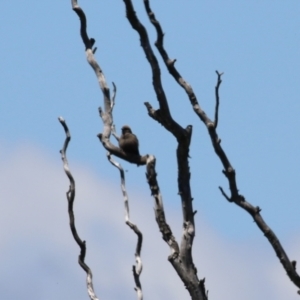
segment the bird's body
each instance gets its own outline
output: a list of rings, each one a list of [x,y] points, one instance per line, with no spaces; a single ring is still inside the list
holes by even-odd
[[[139,143],[137,138],[136,135],[133,134],[130,127],[126,125],[122,127],[122,134],[119,139],[119,147],[127,154],[141,155],[139,153]]]

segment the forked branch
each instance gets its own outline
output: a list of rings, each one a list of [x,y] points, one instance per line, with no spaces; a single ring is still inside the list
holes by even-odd
[[[190,125],[185,128],[181,126],[172,118],[165,93],[162,84],[159,64],[150,44],[147,32],[145,28],[138,18],[135,11],[131,0],[123,0],[126,8],[126,15],[132,27],[139,35],[142,47],[150,66],[152,73],[152,83],[159,105],[159,110],[154,110],[149,103],[145,103],[148,110],[148,114],[154,119],[164,126],[167,130],[173,134],[178,143],[177,151],[178,177],[178,193],[181,197],[183,216],[183,234],[179,251],[174,251],[175,256],[171,255],[172,259],[170,260],[180,277],[186,286],[193,300],[194,299],[206,299],[206,295],[205,288],[200,288],[200,283],[204,285],[204,281],[200,281],[197,276],[197,272],[193,262],[192,253],[192,247],[195,234],[194,215],[190,185],[189,156],[189,149],[192,132],[192,126]],[[170,241],[168,237],[170,228],[166,227],[163,229],[160,227],[163,235],[163,239],[170,245]],[[159,209],[156,213],[156,219],[161,218],[161,213]],[[177,260],[181,262],[178,266],[176,263]],[[149,157],[147,163],[147,170],[149,165]],[[168,233],[164,235],[164,230]],[[174,258],[178,255],[178,258]]]
[[[156,57],[154,54],[150,44],[147,32],[145,28],[138,18],[134,9],[132,2],[129,0],[123,0],[125,4],[126,8],[126,14],[129,21],[131,25],[138,33],[140,37],[141,45],[143,49],[147,59],[150,65],[152,73],[152,80],[153,86],[160,108],[155,111],[148,108],[152,108],[149,103],[144,103],[148,109],[149,115],[158,121],[179,140],[185,137],[186,134],[184,129],[175,121],[173,119],[171,115],[167,99],[162,85],[160,68]]]
[[[69,190],[66,194],[68,202],[68,210],[70,223],[70,227],[73,237],[77,243],[80,248],[80,254],[78,258],[79,265],[83,268],[87,275],[87,286],[88,294],[91,300],[98,300],[93,288],[92,278],[92,274],[91,269],[87,266],[85,262],[84,263],[86,252],[86,242],[81,240],[77,232],[75,224],[75,218],[73,208],[75,197],[75,181],[70,171],[66,155],[67,148],[70,140],[71,140],[71,136],[67,125],[65,121],[62,117],[59,117],[59,121],[63,127],[66,134],[66,138],[63,147],[60,151],[63,164],[64,170],[70,182]]]
[[[199,281],[197,277],[197,271],[194,265],[187,264],[186,259],[182,255],[183,251],[181,251],[169,225],[168,224],[165,217],[162,198],[157,180],[157,176],[155,168],[155,157],[150,155],[147,161],[147,170],[146,174],[151,193],[155,201],[155,211],[156,221],[163,238],[169,246],[171,252],[168,258],[190,294],[193,300],[200,299],[208,300],[207,294],[204,283],[204,279]]]
[[[215,153],[219,158],[224,168],[223,172],[226,177],[227,178],[231,194],[229,197],[221,187],[220,189],[222,194],[229,202],[233,202],[248,212],[252,217],[257,225],[269,241],[281,263],[286,271],[288,276],[295,285],[300,289],[300,278],[292,261],[288,257],[277,237],[273,231],[268,226],[263,219],[260,213],[261,209],[250,204],[245,199],[239,192],[236,180],[236,173],[229,160],[225,152],[221,146],[221,141],[218,136],[216,129],[218,124],[219,96],[219,89],[221,82],[221,77],[222,73],[217,72],[218,79],[215,91],[216,95],[215,122],[210,120],[200,106],[191,86],[186,82],[175,67],[175,60],[170,59],[163,45],[163,32],[160,24],[152,11],[148,0],[144,0],[145,8],[149,18],[156,30],[157,34],[157,39],[155,44],[169,72],[180,86],[184,89],[195,112],[207,128]]]

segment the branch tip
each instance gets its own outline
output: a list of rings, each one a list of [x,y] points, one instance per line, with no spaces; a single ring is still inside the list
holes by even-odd
[[[223,73],[219,73],[217,70],[216,72],[218,76],[217,84],[215,88],[215,96],[216,100],[215,111],[215,121],[214,119],[215,128],[216,130],[218,123],[219,106],[220,101],[219,96],[219,89],[221,82],[222,82],[221,77]]]
[[[218,76],[218,77],[222,78],[221,77],[224,73],[225,72],[221,72],[220,74],[220,72],[216,70],[217,71],[215,71]]]
[[[174,67],[175,63],[176,63],[177,59],[169,59],[167,63],[167,65],[168,63],[170,67]]]
[[[230,202],[234,202],[233,201],[225,192],[221,186],[219,186],[219,189],[224,197]]]

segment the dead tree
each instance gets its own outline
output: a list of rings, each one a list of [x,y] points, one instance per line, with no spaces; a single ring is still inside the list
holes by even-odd
[[[161,78],[160,66],[151,45],[146,28],[140,21],[135,11],[132,0],[123,0],[125,6],[127,19],[132,27],[139,35],[141,46],[145,54],[152,73],[152,82],[159,108],[155,110],[149,102],[144,103],[150,117],[159,123],[169,132],[173,135],[177,142],[176,152],[178,171],[178,191],[181,199],[183,218],[183,233],[180,242],[177,242],[168,223],[167,223],[155,168],[156,160],[154,156],[149,154],[143,155],[128,152],[112,143],[110,139],[112,134],[118,141],[119,139],[114,130],[113,111],[116,88],[113,83],[113,96],[111,96],[104,74],[94,55],[96,51],[94,39],[88,37],[86,18],[83,11],[78,5],[76,0],[72,0],[72,7],[80,19],[80,31],[88,62],[96,74],[104,99],[103,109],[99,107],[99,112],[104,124],[102,133],[98,137],[103,146],[108,152],[108,158],[121,171],[122,188],[125,204],[125,209],[128,209],[128,215],[125,222],[135,231],[139,238],[136,253],[137,266],[133,268],[134,277],[138,299],[142,299],[141,288],[139,277],[141,270],[140,260],[141,242],[141,235],[136,226],[129,221],[129,212],[127,198],[124,182],[124,174],[119,163],[113,161],[111,157],[113,155],[128,162],[141,166],[146,165],[146,175],[148,184],[154,200],[156,220],[163,239],[170,246],[170,254],[168,259],[181,279],[193,300],[208,300],[208,293],[205,286],[205,279],[199,279],[196,268],[193,261],[192,250],[195,233],[195,222],[194,218],[196,213],[193,208],[193,201],[190,183],[189,150],[192,133],[192,125],[181,126],[173,117],[169,106],[171,102],[166,97]],[[275,234],[265,222],[261,214],[261,209],[250,204],[239,191],[236,179],[236,173],[229,159],[221,145],[221,140],[218,135],[217,131],[220,99],[219,92],[222,74],[217,71],[217,83],[215,89],[215,111],[213,120],[209,118],[201,107],[192,88],[181,75],[175,66],[176,60],[169,57],[163,43],[164,36],[162,28],[151,9],[149,1],[144,0],[144,8],[157,34],[155,45],[167,69],[176,82],[183,88],[194,111],[200,120],[207,129],[213,148],[223,167],[223,173],[228,181],[230,196],[225,192],[223,188],[219,187],[221,194],[229,203],[234,203],[249,213],[258,227],[266,237],[273,248],[288,276],[295,285],[300,289],[300,278],[296,270],[296,262],[290,260]]]
[[[291,281],[300,289],[300,278],[296,270],[296,262],[290,260],[276,235],[266,223],[260,213],[261,209],[250,204],[239,192],[236,180],[236,173],[221,145],[221,140],[218,136],[217,132],[219,103],[219,89],[221,82],[222,73],[217,72],[217,82],[215,90],[216,103],[214,120],[211,120],[202,109],[192,88],[181,75],[175,66],[176,59],[170,59],[163,43],[164,36],[162,28],[151,9],[149,0],[144,0],[144,6],[150,21],[155,28],[157,35],[155,45],[164,62],[166,67],[173,78],[184,90],[194,111],[201,121],[206,126],[214,151],[221,162],[223,167],[223,173],[227,179],[229,184],[230,196],[226,194],[222,187],[219,187],[221,193],[229,203],[234,203],[249,213],[258,227],[266,237],[273,248],[282,265]],[[158,62],[151,48],[146,29],[139,20],[136,14],[131,0],[123,0],[126,8],[127,17],[133,29],[137,31],[139,35],[142,47],[152,70],[153,78],[153,86],[160,104],[161,104],[160,93],[162,89],[159,82],[156,77],[159,72],[159,67]],[[161,123],[161,109],[155,110],[147,103],[145,103],[149,114],[152,118]]]

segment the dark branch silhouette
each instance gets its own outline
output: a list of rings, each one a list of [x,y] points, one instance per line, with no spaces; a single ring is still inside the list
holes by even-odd
[[[149,19],[155,28],[157,33],[157,39],[155,44],[169,72],[177,82],[185,91],[195,112],[207,128],[215,152],[221,161],[224,169],[223,172],[228,181],[231,194],[229,197],[220,186],[221,194],[230,202],[233,202],[240,207],[247,211],[252,217],[257,225],[266,237],[270,243],[292,282],[300,289],[300,278],[292,262],[288,257],[279,240],[275,234],[265,222],[260,213],[261,209],[259,207],[255,207],[245,200],[244,196],[241,195],[237,187],[236,177],[236,173],[222,147],[221,146],[221,141],[219,138],[216,130],[218,122],[219,92],[219,88],[221,83],[221,77],[222,73],[217,72],[218,80],[216,87],[216,99],[215,122],[211,121],[206,115],[206,114],[201,108],[191,86],[185,81],[175,67],[175,60],[170,59],[163,45],[163,32],[161,27],[150,7],[149,0],[144,0],[145,8],[148,15]]]
[[[148,114],[166,128],[170,132],[174,135],[178,143],[177,152],[178,176],[178,192],[181,198],[183,215],[183,234],[178,255],[172,255],[169,259],[191,295],[192,299],[207,299],[207,295],[205,291],[204,282],[199,280],[197,276],[197,271],[194,265],[192,255],[192,248],[195,231],[194,217],[195,213],[193,209],[190,184],[189,157],[189,149],[192,132],[192,126],[188,125],[185,129],[181,126],[172,118],[168,103],[162,84],[159,64],[150,44],[147,32],[145,28],[140,21],[137,16],[131,0],[123,0],[126,7],[126,15],[132,27],[139,34],[141,45],[151,68],[152,74],[152,83],[159,105],[159,109],[155,111],[149,103],[145,103],[148,110]],[[166,240],[164,233],[162,238]]]
[[[218,124],[219,104],[220,104],[219,97],[219,89],[222,82],[221,77],[223,74],[224,73],[219,73],[217,70],[216,72],[218,76],[217,85],[216,83],[215,92],[216,103],[215,108],[215,118],[214,125],[215,123],[215,127],[216,129]]]

